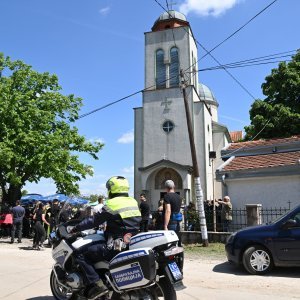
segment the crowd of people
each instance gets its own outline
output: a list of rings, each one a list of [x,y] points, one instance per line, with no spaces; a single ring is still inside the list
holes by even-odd
[[[93,207],[88,207],[84,210],[69,206],[62,209],[63,204],[56,199],[46,204],[38,201],[34,204],[21,205],[19,199],[14,207],[3,206],[0,216],[0,223],[1,227],[0,236],[10,238],[10,242],[14,243],[16,238],[18,243],[22,243],[22,237],[33,238],[33,249],[39,249],[44,246],[48,236],[58,224],[65,222],[71,218],[82,219],[86,216],[91,216],[96,213],[101,213],[105,200],[102,195],[98,200],[98,204]],[[139,208],[141,215],[141,220],[139,230],[141,232],[147,232],[149,229],[154,230],[165,230],[170,229],[179,232],[181,223],[184,219],[184,228],[189,231],[197,230],[198,222],[198,214],[194,203],[190,202],[189,206],[184,206],[182,202],[183,200],[175,191],[175,186],[173,180],[167,180],[165,183],[166,192],[163,198],[158,201],[157,210],[151,212],[149,203],[144,192],[140,194],[140,199]],[[228,232],[232,219],[232,205],[228,196],[225,196],[223,200],[221,199],[213,201],[206,201],[205,204],[206,211],[212,210],[213,204],[217,213],[217,223],[221,225],[220,231]],[[106,227],[106,222],[100,226],[103,231]]]
[[[67,206],[55,199],[53,201],[45,203],[38,201],[31,203],[22,204],[20,200],[17,200],[15,206],[11,207],[3,204],[0,215],[0,224],[1,226],[0,237],[6,238],[10,238],[10,243],[14,244],[15,240],[19,243],[22,243],[22,238],[33,238],[33,243],[32,248],[38,250],[44,247],[44,243],[48,240],[48,236],[58,224],[63,223],[72,218],[83,218],[88,213],[88,209],[84,211],[84,212],[76,207]]]

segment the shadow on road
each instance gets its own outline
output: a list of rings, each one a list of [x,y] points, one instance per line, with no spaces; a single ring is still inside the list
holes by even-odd
[[[247,273],[240,265],[240,267],[235,265],[228,262],[224,262],[217,265],[213,268],[213,272],[228,274],[232,274],[242,276],[254,276]],[[295,267],[281,268],[277,267],[279,268],[274,268],[271,272],[264,275],[262,276],[265,277],[281,277],[300,278],[300,269],[299,267]]]
[[[10,244],[10,240],[8,239],[6,240],[2,241],[4,240],[0,240],[0,244],[3,243]]]
[[[52,296],[41,296],[39,297],[28,298],[24,300],[52,300],[56,299]]]
[[[37,250],[32,248],[34,247],[30,246],[23,246],[18,248],[21,250],[31,250],[34,251],[32,250],[36,251]]]

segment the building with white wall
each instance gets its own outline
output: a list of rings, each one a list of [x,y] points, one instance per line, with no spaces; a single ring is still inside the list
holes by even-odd
[[[216,171],[217,180],[222,184],[223,194],[230,196],[234,208],[245,208],[245,204],[262,204],[262,208],[293,208],[300,203],[300,136],[296,136],[288,138],[263,140],[236,143],[230,144],[222,150],[222,157],[225,161]]]
[[[145,89],[143,93],[143,103],[142,107],[135,108],[135,124],[134,128],[135,138],[134,176],[135,198],[142,192],[146,193],[152,209],[156,209],[158,201],[164,194],[164,182],[170,178],[176,183],[176,191],[184,198],[186,203],[193,200],[192,160],[182,91],[180,87],[180,78],[179,73],[181,69],[188,75],[186,93],[191,113],[199,168],[204,195],[204,199],[211,199],[221,197],[222,189],[221,183],[215,181],[215,170],[222,162],[220,155],[221,149],[225,147],[231,140],[226,126],[218,123],[218,103],[210,89],[204,85],[198,82],[198,52],[196,43],[189,23],[184,15],[175,11],[170,11],[162,14],[155,22],[151,31],[145,33]],[[217,156],[215,160],[209,159],[211,152],[216,152]]]

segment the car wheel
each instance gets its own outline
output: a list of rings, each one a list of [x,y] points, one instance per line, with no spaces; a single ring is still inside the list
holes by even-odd
[[[246,249],[244,253],[243,254],[243,265],[247,272],[254,275],[262,275],[270,271],[273,267],[273,261],[270,253],[263,247],[258,245],[254,245]]]

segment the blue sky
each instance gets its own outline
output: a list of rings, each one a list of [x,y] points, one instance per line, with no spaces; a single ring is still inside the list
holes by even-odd
[[[144,88],[144,32],[150,31],[154,22],[163,11],[154,0],[87,0],[51,0],[46,1],[34,0],[0,0],[0,51],[14,59],[20,59],[33,66],[35,70],[57,74],[64,94],[72,93],[83,98],[82,114],[127,95]],[[100,140],[106,143],[97,162],[85,155],[81,156],[82,161],[93,166],[95,173],[94,177],[81,182],[80,186],[82,194],[103,193],[106,179],[113,175],[123,174],[128,177],[133,185],[133,108],[141,106],[143,96],[139,94],[122,102],[77,121],[76,125],[82,135],[91,140]],[[222,64],[291,50],[299,48],[299,22],[300,0],[279,0],[241,31],[212,53]],[[268,4],[272,0],[177,0],[174,8],[185,13],[197,40],[209,50],[242,25]],[[240,88],[223,70],[200,72],[198,79],[212,89],[219,103],[219,121],[227,125],[230,131],[243,129],[249,122],[249,110],[253,99]],[[230,70],[256,98],[262,97],[261,86],[265,78],[276,65],[265,65],[261,66]],[[25,188],[30,192],[37,192],[46,195],[56,191],[52,180],[44,179],[38,185],[28,184]],[[207,57],[199,62],[199,69],[217,65],[211,58]],[[199,47],[199,57],[206,53]],[[160,0],[161,5],[165,5],[165,0]]]

